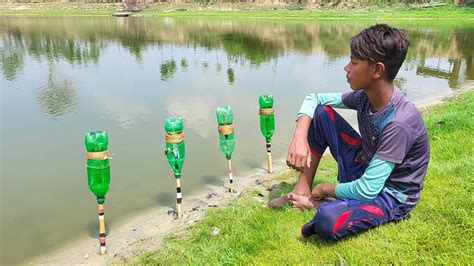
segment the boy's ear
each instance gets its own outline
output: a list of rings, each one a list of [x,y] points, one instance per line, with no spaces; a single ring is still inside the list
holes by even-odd
[[[385,65],[381,62],[376,62],[374,68],[373,77],[374,79],[378,79],[382,77],[385,73]]]

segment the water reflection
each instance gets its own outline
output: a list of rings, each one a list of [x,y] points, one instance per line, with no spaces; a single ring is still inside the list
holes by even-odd
[[[2,35],[3,46],[1,49],[1,56],[2,68],[5,79],[12,81],[15,79],[18,73],[23,67],[24,63],[24,59],[25,49],[23,43],[22,37],[20,31],[16,30],[12,30],[12,31]]]
[[[53,117],[57,117],[72,111],[76,108],[77,104],[76,94],[73,87],[71,82],[65,79],[61,80],[54,76],[54,68],[53,63],[49,60],[48,67],[48,77],[46,83],[40,89],[37,98],[40,104],[44,111]]]
[[[227,76],[229,84],[233,85],[235,81],[235,74],[233,69],[232,68],[228,68],[227,71]]]
[[[448,83],[451,88],[455,88],[458,87],[462,62],[461,59],[448,59],[446,60],[442,58],[434,58],[436,59],[428,60],[430,59],[424,60],[418,66],[415,72],[419,75],[436,77],[448,80]]]
[[[173,59],[163,62],[160,66],[161,80],[165,81],[173,77],[177,69],[176,61]]]
[[[91,62],[97,63],[100,55],[100,50],[103,46],[96,42],[94,38],[88,41],[78,41],[71,37],[65,36],[60,37],[53,34],[32,32],[31,35],[23,36],[23,41],[26,45],[28,53],[39,60],[45,58],[48,60],[53,60],[64,59],[72,65],[77,64],[79,65]]]
[[[152,108],[148,105],[140,102],[136,102],[128,97],[111,93],[102,93],[102,92],[98,95],[97,99],[100,103],[104,109],[105,113],[110,115],[111,119],[116,122],[121,128],[126,129],[130,128],[139,118],[152,114]]]
[[[405,86],[407,82],[407,81],[408,80],[403,77],[397,77],[394,79],[394,83],[405,95],[407,94],[407,90]]]
[[[211,50],[222,49],[227,55],[227,75],[229,84],[234,84],[236,77],[235,68],[231,66],[232,62],[257,66],[283,56],[288,51],[294,51],[304,54],[324,53],[328,58],[328,64],[349,55],[348,39],[368,24],[360,23],[321,23],[295,24],[259,23],[237,21],[214,21],[177,19],[151,20],[135,18],[117,20],[105,18],[74,19],[78,21],[56,19],[52,21],[45,19],[40,21],[23,18],[4,18],[1,34],[3,45],[1,49],[3,74],[7,80],[13,80],[24,66],[24,56],[25,52],[39,60],[43,57],[56,60],[64,59],[71,64],[86,64],[90,62],[97,64],[100,57],[100,52],[112,42],[116,42],[134,56],[137,62],[141,62],[143,53],[152,46],[175,45],[187,47],[202,47]],[[407,58],[407,63],[414,62],[417,74],[448,79],[451,88],[457,88],[465,79],[472,80],[474,76],[471,45],[474,41],[472,25],[450,27],[411,24],[399,26],[406,28],[411,40],[411,45]],[[177,60],[183,70],[189,67],[189,58],[168,58],[160,63],[160,72],[162,81],[170,81],[175,75],[178,67]],[[448,60],[447,66],[440,67],[427,64],[429,59]],[[206,57],[200,66],[204,71],[210,67]],[[216,67],[218,74],[223,67],[219,61]]]
[[[474,35],[472,27],[469,32],[468,30],[463,31],[459,30],[454,33],[454,39],[457,45],[457,47],[462,58],[465,61],[465,65],[466,69],[465,68],[466,79],[470,80],[474,80],[474,59],[473,61],[474,53],[474,49],[471,47],[474,42]],[[457,57],[457,59],[462,59],[458,57]]]
[[[188,68],[189,65],[187,60],[184,58],[182,58],[180,64],[181,66],[184,70]]]
[[[172,100],[167,104],[166,109],[169,116],[178,116],[186,118],[185,121],[187,127],[193,129],[194,133],[203,138],[204,139],[209,139],[214,131],[210,130],[215,128],[214,120],[209,118],[214,116],[214,109],[215,103],[209,100],[204,99],[200,98],[188,98],[183,99],[177,98]]]
[[[277,57],[282,50],[274,40],[268,40],[253,32],[244,32],[236,31],[234,32],[223,32],[221,36],[222,45],[229,56],[238,59],[248,60],[251,64],[258,65]]]

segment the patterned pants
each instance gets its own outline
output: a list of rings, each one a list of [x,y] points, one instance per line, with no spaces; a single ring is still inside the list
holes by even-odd
[[[317,234],[324,239],[339,240],[347,236],[356,234],[389,222],[397,221],[406,218],[411,207],[399,202],[389,194],[382,192],[373,200],[365,202],[353,199],[338,199],[323,203],[318,209],[313,219],[302,227],[304,235]],[[338,163],[338,179],[339,183],[349,182],[360,178],[369,164],[362,150],[362,143],[360,135],[338,114],[330,106],[317,106],[308,136],[311,152],[319,158],[328,146],[332,155]]]

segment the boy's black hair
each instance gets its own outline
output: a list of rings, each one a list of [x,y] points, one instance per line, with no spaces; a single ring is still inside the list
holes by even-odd
[[[372,63],[381,62],[385,65],[388,80],[393,81],[405,59],[409,43],[409,39],[404,32],[396,28],[391,27],[386,24],[377,24],[365,29],[351,39],[350,47],[352,56],[361,60],[367,60]]]

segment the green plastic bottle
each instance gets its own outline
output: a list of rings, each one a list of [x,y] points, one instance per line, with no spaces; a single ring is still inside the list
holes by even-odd
[[[231,132],[227,131],[228,132],[223,132],[219,131],[220,148],[227,160],[231,159],[235,147],[234,132],[232,128]],[[224,107],[218,107],[216,112],[218,125],[223,126],[233,125],[233,114],[232,110],[230,106]]]
[[[273,111],[272,109],[271,114],[262,113],[262,108],[264,110],[263,111],[268,110],[273,108],[273,96],[271,95],[263,95],[259,97],[259,105],[261,110],[260,113],[260,126],[261,132],[265,138],[266,142],[270,142],[275,130],[275,120]]]
[[[87,163],[88,185],[90,189],[94,194],[97,197],[97,201],[99,204],[103,204],[105,200],[105,196],[109,189],[110,181],[110,164],[109,160],[107,156],[102,159],[87,159]],[[85,144],[87,152],[103,152],[107,151],[108,147],[108,134],[104,131],[98,131],[94,132],[88,132],[85,137]]]
[[[183,131],[184,127],[183,124],[183,120],[180,116],[175,118],[166,118],[164,127],[167,134],[165,154],[169,163],[173,170],[176,178],[180,179],[181,175],[181,171],[184,163],[185,157],[185,145]]]

